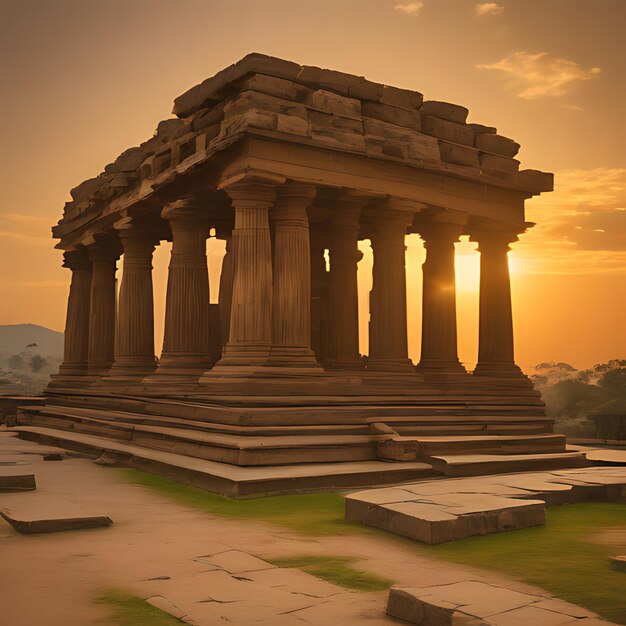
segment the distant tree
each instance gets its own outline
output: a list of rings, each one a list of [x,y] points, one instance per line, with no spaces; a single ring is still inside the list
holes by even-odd
[[[596,385],[586,383],[573,379],[563,380],[543,390],[543,396],[548,414],[552,416],[568,416],[572,417],[585,416],[590,409],[607,400],[607,392],[603,389]]]
[[[622,396],[626,396],[626,367],[618,367],[618,368],[607,371],[602,375],[598,382],[599,386],[607,391],[612,397]]]
[[[21,355],[17,354],[10,357],[8,361],[8,367],[12,369],[24,369],[24,360]]]
[[[41,371],[45,367],[49,364],[46,359],[35,353],[30,360],[30,368],[33,373],[37,373]]]

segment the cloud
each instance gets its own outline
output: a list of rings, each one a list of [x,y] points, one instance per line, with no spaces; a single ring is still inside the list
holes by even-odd
[[[546,52],[530,53],[523,51],[517,51],[493,64],[480,64],[476,66],[481,69],[494,70],[504,73],[511,87],[518,89],[518,96],[527,99],[533,99],[549,96],[560,96],[569,93],[577,83],[595,78],[601,73],[601,69],[597,67],[585,67],[573,61],[553,56]]]
[[[416,15],[421,10],[424,4],[421,0],[416,2],[411,2],[402,4],[398,4],[394,6],[395,10],[406,14],[407,15]]]
[[[474,6],[474,14],[477,16],[492,15],[496,15],[500,13],[504,10],[504,7],[499,5],[494,2],[484,2],[478,3]]]
[[[514,248],[520,270],[529,272],[571,274],[576,273],[605,273],[626,274],[626,168],[598,168],[591,170],[568,170],[555,174],[555,191],[529,200],[527,204],[527,218],[537,223]]]
[[[26,245],[40,247],[49,247],[54,246],[51,233],[51,219],[23,214],[6,212],[7,213],[0,213],[0,239],[8,240]]]

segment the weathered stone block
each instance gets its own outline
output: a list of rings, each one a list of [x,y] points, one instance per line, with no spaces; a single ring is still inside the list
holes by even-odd
[[[466,125],[453,122],[430,115],[422,115],[422,125],[421,130],[425,133],[453,143],[461,144],[474,147],[474,131]]]
[[[99,176],[87,180],[70,190],[70,194],[73,200],[77,201],[88,197],[105,184],[106,181],[103,177]]]
[[[259,74],[254,74],[238,81],[238,85],[242,91],[252,91],[270,95],[285,99],[303,102],[311,93],[311,89],[298,83],[280,78]]]
[[[361,152],[365,152],[365,142],[363,136],[361,135],[336,131],[331,132],[317,131],[312,130],[310,136],[312,140],[331,148],[338,148]]]
[[[221,122],[224,117],[224,110],[222,106],[217,106],[210,109],[203,109],[197,112],[194,116],[191,123],[191,127],[193,131],[198,131]]]
[[[497,128],[475,123],[468,123],[467,126],[468,126],[477,133],[484,133],[493,134],[497,133]]]
[[[421,126],[421,115],[416,111],[410,111],[406,109],[379,103],[369,102],[363,102],[362,107],[363,116],[404,127],[420,130]]]
[[[422,603],[414,595],[407,591],[399,588],[391,588],[389,592],[388,601],[386,611],[388,615],[415,624],[423,624],[424,614],[424,608]]]
[[[324,69],[314,66],[303,66],[297,76],[297,81],[303,83],[322,87],[342,94],[346,96],[349,95],[349,89],[364,80],[365,78],[333,70]]]
[[[509,172],[518,172],[520,161],[510,158],[503,157],[486,153],[480,153],[480,167],[486,170],[499,170]]]
[[[381,141],[380,147],[388,143],[402,146],[403,152],[406,159],[432,165],[437,165],[441,163],[438,139],[404,127],[373,119],[364,119],[363,123],[366,139],[376,138]]]
[[[469,111],[465,107],[449,103],[436,101],[424,101],[419,110],[424,114],[432,115],[432,116],[460,124],[464,124],[467,118]]]
[[[476,147],[482,151],[488,152],[507,157],[514,157],[518,152],[521,145],[506,137],[495,134],[481,133],[476,133],[475,143]]]
[[[277,114],[253,109],[246,112],[240,115],[234,116],[224,120],[221,126],[220,136],[226,136],[231,135],[249,128],[254,128],[270,130],[277,130]]]
[[[352,98],[347,98],[325,90],[316,90],[312,95],[310,100],[311,106],[325,112],[337,115],[359,119],[361,115],[361,102]]]
[[[232,83],[249,74],[256,73],[287,79],[294,79],[300,72],[301,66],[295,63],[257,53],[251,53],[238,62],[223,70],[214,76],[193,87],[174,100],[173,113],[179,117],[187,117],[204,106],[208,102],[217,102],[225,96],[225,88]]]
[[[134,147],[128,149],[119,155],[112,165],[111,170],[109,171],[131,172],[137,169],[145,157],[140,147]],[[108,171],[106,167],[104,171]]]
[[[402,89],[385,85],[380,100],[381,103],[411,110],[419,108],[423,101],[423,95],[419,92]]]
[[[252,109],[262,111],[295,115],[298,110],[299,116],[306,119],[307,115],[307,109],[303,106],[274,96],[248,91],[240,94],[231,101],[225,105],[223,109],[225,118],[243,114]]]
[[[186,127],[185,123],[181,120],[177,118],[160,121],[155,131],[155,137],[157,137],[163,142],[167,142],[171,140],[177,132]]]
[[[334,129],[340,131],[361,134],[363,133],[363,124],[361,120],[334,115],[311,109],[308,113],[308,118],[313,129],[323,131],[331,131]]]
[[[477,150],[466,146],[440,141],[439,144],[441,159],[446,162],[480,168],[479,153]]]
[[[535,192],[552,191],[554,187],[554,174],[535,170],[527,169],[519,171],[518,176],[518,185],[524,189]]]
[[[309,123],[301,117],[281,114],[278,114],[277,123],[277,129],[278,131],[301,136],[308,136],[310,128]]]
[[[350,97],[378,102],[382,98],[384,87],[382,84],[376,83],[363,79],[362,81],[350,87],[348,91]]]

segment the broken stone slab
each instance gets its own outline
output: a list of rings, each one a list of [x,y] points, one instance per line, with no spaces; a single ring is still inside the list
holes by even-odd
[[[36,489],[36,484],[35,475],[28,471],[21,471],[14,466],[0,466],[0,491],[27,491]]]
[[[272,569],[277,568],[274,565],[247,553],[236,550],[229,550],[212,556],[203,558],[203,562],[217,567],[231,574],[237,574]]]
[[[183,621],[183,619],[187,614],[163,596],[152,596],[147,598],[146,597],[146,602],[158,609],[166,613],[179,620]]]
[[[584,609],[553,598],[515,591],[504,587],[478,581],[468,580],[451,584],[419,588],[391,588],[389,594],[387,608],[388,615],[415,624],[426,626],[526,626],[530,624],[537,626],[557,626],[561,624],[589,624],[604,623],[594,614]]]
[[[621,555],[623,556],[618,556],[610,558],[611,569],[622,572],[626,572],[626,555]]]
[[[362,102],[362,113],[364,118],[370,118],[399,126],[413,129],[419,131],[421,128],[422,122],[420,113],[416,110],[406,110],[408,109],[374,102]]]
[[[466,107],[445,102],[435,101],[424,101],[420,108],[421,113],[430,115],[439,118],[460,124],[465,124],[469,111]]]
[[[33,534],[105,527],[110,526],[113,522],[108,516],[87,512],[70,502],[62,502],[56,497],[37,495],[31,497],[21,495],[19,501],[13,500],[9,506],[1,506],[0,515],[19,532],[23,534]]]
[[[312,93],[310,100],[311,106],[319,110],[330,114],[337,115],[360,120],[361,116],[361,102],[358,100],[341,96],[329,91],[322,90],[318,90]]]
[[[520,148],[520,144],[506,137],[500,135],[488,133],[476,133],[475,145],[480,151],[488,152],[506,157],[514,157],[518,152]]]
[[[173,114],[181,118],[187,117],[210,102],[219,100],[223,98],[225,88],[230,84],[249,74],[260,73],[286,79],[294,79],[300,72],[302,68],[296,63],[257,53],[251,53],[236,63],[228,67],[212,77],[193,87],[175,99],[174,103]]]
[[[457,123],[434,116],[422,113],[421,126],[421,131],[427,134],[452,143],[460,144],[472,147],[474,146],[474,131],[466,125]]]

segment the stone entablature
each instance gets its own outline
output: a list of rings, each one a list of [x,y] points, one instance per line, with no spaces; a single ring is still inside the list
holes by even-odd
[[[468,109],[454,104],[423,100],[422,94],[368,81],[361,77],[299,64],[254,53],[176,98],[174,112],[178,117],[160,122],[154,136],[139,146],[126,150],[97,177],[83,182],[71,191],[72,201],[66,204],[63,218],[53,232],[65,250],[82,241],[92,219],[97,216],[103,223],[117,221],[129,209],[160,201],[170,188],[186,183],[191,176],[211,176],[233,157],[227,150],[245,137],[289,143],[294,163],[298,162],[296,146],[367,158],[370,173],[374,164],[381,163],[379,179],[404,175],[410,186],[410,180],[449,191],[451,202],[455,195],[472,196],[496,203],[505,221],[514,221],[502,207],[507,204],[518,209],[515,221],[520,221],[519,210],[525,198],[552,189],[552,175],[534,170],[519,170],[519,161],[514,158],[520,144],[497,134],[495,128],[466,122]],[[249,162],[260,149],[259,145],[246,148]],[[385,194],[388,190],[379,186],[377,192]],[[348,162],[333,164],[339,169]],[[220,183],[212,180],[207,189]]]

